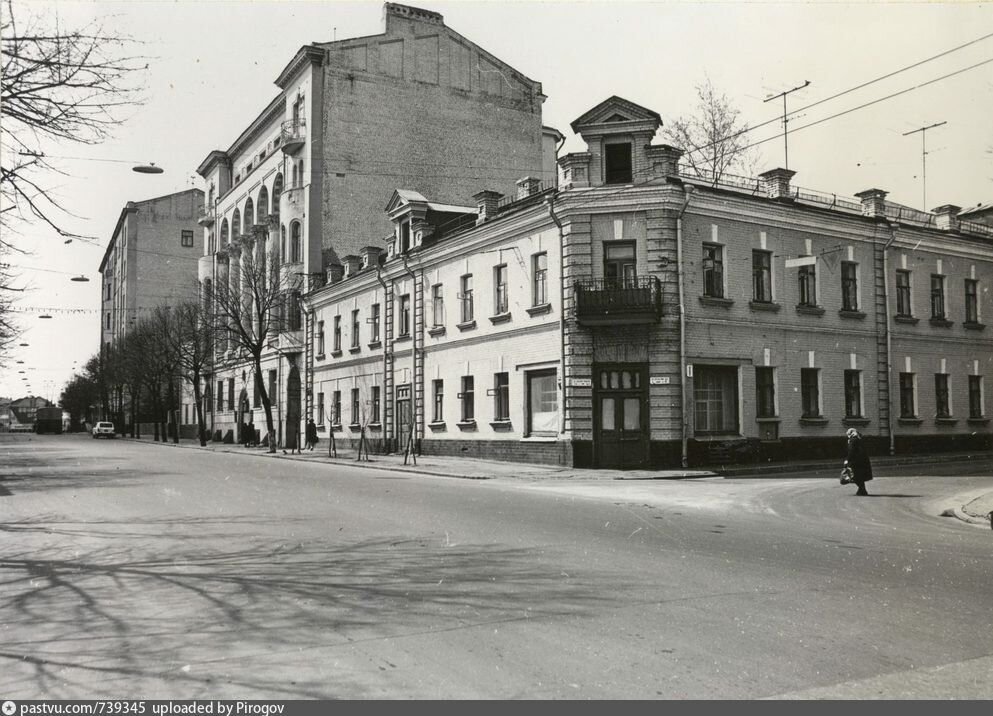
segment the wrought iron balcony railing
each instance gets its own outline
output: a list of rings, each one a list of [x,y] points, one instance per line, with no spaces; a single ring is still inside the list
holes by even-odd
[[[576,308],[576,318],[581,325],[610,325],[656,323],[660,319],[662,312],[662,296],[660,280],[652,275],[625,279],[583,279],[575,282]]]
[[[281,148],[284,153],[292,154],[299,150],[306,140],[306,123],[304,119],[291,119],[283,122],[281,126]]]

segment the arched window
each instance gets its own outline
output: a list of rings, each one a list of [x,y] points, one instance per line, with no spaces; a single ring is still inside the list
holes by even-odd
[[[232,238],[239,236],[242,232],[241,227],[241,217],[239,209],[235,208],[233,214],[231,231],[232,233]]]
[[[268,193],[267,188],[263,185],[260,190],[258,197],[256,210],[257,214],[257,223],[262,223],[266,221],[266,218],[269,212],[268,205]]]
[[[302,158],[298,163],[299,171],[299,176],[300,186],[304,186],[304,162]]]
[[[220,240],[222,247],[228,244],[230,240],[229,237],[229,227],[227,218],[223,218],[221,225]]]
[[[280,214],[280,196],[283,190],[283,177],[281,173],[278,173],[274,179],[272,193],[272,213],[277,216]]]
[[[215,235],[213,231],[210,231],[208,235],[208,254],[213,254],[216,250],[215,239]]]
[[[285,263],[287,259],[286,246],[287,233],[285,225],[281,225],[281,233],[280,256],[280,262]]]
[[[301,223],[295,220],[291,225],[291,261],[295,263],[302,261],[301,246]]]
[[[258,223],[255,219],[254,205],[252,199],[249,197],[246,202],[244,212],[245,233],[248,232],[253,224]]]
[[[292,168],[291,181],[291,187],[298,187],[298,171],[295,163]]]

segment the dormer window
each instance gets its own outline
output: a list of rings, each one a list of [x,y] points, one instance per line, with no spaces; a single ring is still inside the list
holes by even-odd
[[[633,179],[632,172],[632,145],[629,141],[619,143],[612,143],[604,145],[604,160],[605,184],[624,184],[631,183]]]
[[[411,244],[411,229],[410,220],[401,222],[399,229],[399,254],[406,254],[410,248]]]

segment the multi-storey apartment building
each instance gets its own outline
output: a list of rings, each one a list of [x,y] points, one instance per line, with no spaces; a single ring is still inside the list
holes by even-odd
[[[101,278],[101,346],[104,350],[112,343],[123,338],[131,325],[147,311],[158,306],[197,298],[197,265],[200,255],[196,239],[198,233],[197,218],[203,207],[203,192],[198,189],[191,189],[143,201],[127,202],[121,212],[99,266]]]
[[[920,213],[886,202],[886,191],[870,189],[848,199],[794,187],[792,170],[775,169],[755,178],[689,176],[679,170],[680,149],[650,143],[661,123],[658,113],[613,96],[572,123],[587,149],[560,158],[561,187],[548,189],[527,177],[509,198],[492,189],[476,193],[474,206],[444,204],[410,189],[396,191],[386,210],[394,228],[384,243],[344,258],[345,274],[303,297],[315,325],[313,366],[314,418],[348,441],[364,433],[377,448],[396,450],[411,441],[422,451],[614,468],[670,466],[759,457],[840,456],[847,427],[858,426],[877,452],[991,448],[989,381],[993,371],[993,336],[985,325],[993,308],[993,228],[959,219],[954,205]]]
[[[226,151],[212,151],[197,170],[207,185],[200,282],[215,291],[219,283],[243,282],[246,251],[282,267],[282,281],[289,296],[285,318],[264,358],[260,382],[276,407],[279,440],[292,443],[306,406],[300,396],[312,394],[301,381],[304,324],[297,305],[296,293],[316,287],[342,264],[340,259],[380,240],[391,224],[381,212],[398,184],[457,205],[469,201],[479,181],[508,192],[523,173],[554,183],[556,175],[555,152],[561,134],[541,124],[542,87],[445,25],[440,14],[390,2],[384,6],[385,26],[382,34],[303,46],[277,76],[278,94]],[[262,423],[259,390],[253,368],[230,359],[211,379],[214,394],[208,399],[214,430],[237,432],[244,423]]]

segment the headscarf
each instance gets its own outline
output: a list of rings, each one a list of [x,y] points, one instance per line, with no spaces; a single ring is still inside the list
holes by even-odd
[[[848,439],[855,438],[861,438],[860,433],[854,428],[849,428],[846,432],[846,436]]]

